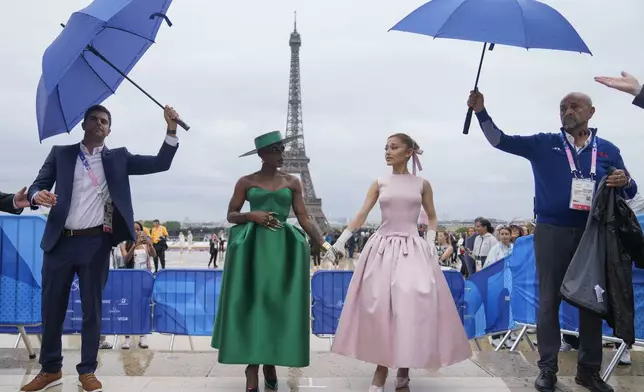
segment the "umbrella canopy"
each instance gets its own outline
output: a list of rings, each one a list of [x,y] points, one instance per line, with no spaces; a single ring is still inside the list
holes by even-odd
[[[533,0],[433,0],[416,9],[390,29],[431,36],[437,38],[446,38],[523,47],[527,49],[534,48],[569,51],[591,54],[590,50],[573,27],[558,11],[543,3]]]
[[[487,44],[491,43],[488,50],[492,50],[495,44],[501,44],[526,48],[536,48],[567,51],[592,54],[587,46],[573,27],[558,11],[543,3],[533,0],[432,0],[415,10],[390,29],[431,36],[435,38],[450,38],[484,43],[474,88],[477,89]],[[462,134],[468,134],[472,116],[472,108],[467,113]]]
[[[45,51],[42,62],[42,75],[38,84],[36,104],[38,128],[40,140],[59,134],[68,132],[82,120],[84,112],[93,105],[99,104],[115,92],[123,80],[153,43],[162,22],[167,19],[165,15],[172,1],[168,0],[96,0],[88,6],[72,15],[61,33]]]

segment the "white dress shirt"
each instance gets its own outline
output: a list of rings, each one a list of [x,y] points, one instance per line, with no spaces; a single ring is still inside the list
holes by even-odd
[[[592,134],[585,140],[584,145],[580,146],[575,145],[575,140],[573,136],[566,132],[566,137],[569,143],[573,146],[574,146],[575,150],[578,154],[582,151],[589,146],[592,138]]]
[[[76,160],[74,173],[72,193],[70,207],[65,224],[65,229],[80,230],[103,225],[104,221],[104,208],[105,204],[110,198],[109,191],[105,176],[102,159],[102,153],[104,146],[97,147],[90,153],[84,144],[80,142],[80,147],[86,158],[92,171],[96,177],[98,184],[98,189],[94,184],[79,156]],[[164,142],[174,147],[178,145],[178,138],[168,135]]]
[[[103,167],[102,156],[103,146],[96,147],[91,153],[82,142],[80,148],[97,180],[98,187],[95,186],[84,165],[80,157],[77,157],[74,172],[73,187],[69,211],[65,225],[65,229],[78,230],[90,228],[102,225],[104,221],[104,206],[110,197]]]

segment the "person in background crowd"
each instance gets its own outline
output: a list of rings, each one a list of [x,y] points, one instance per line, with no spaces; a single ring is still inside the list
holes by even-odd
[[[465,252],[464,255],[464,260],[467,270],[467,275],[470,276],[474,274],[477,270],[476,266],[476,262],[472,256],[475,243],[478,234],[474,228],[468,228],[468,235],[465,240],[463,248]],[[475,225],[479,223],[484,217],[477,217],[475,220]]]
[[[222,232],[221,230],[218,237],[219,239],[219,250],[218,254],[221,259],[222,259],[223,261],[225,252],[226,246],[225,248],[226,238],[224,233],[222,229]]]
[[[502,132],[495,124],[485,108],[483,96],[479,90],[470,92],[468,105],[476,114],[484,134],[489,143],[499,150],[525,158],[530,161],[535,182],[535,197],[536,225],[534,243],[536,266],[539,285],[539,306],[537,320],[537,335],[540,358],[539,364],[540,373],[535,381],[535,389],[544,392],[555,391],[557,381],[558,361],[557,357],[561,346],[559,316],[560,300],[560,288],[568,267],[582,237],[598,182],[605,178],[607,187],[619,188],[627,200],[637,194],[637,185],[627,170],[619,149],[612,143],[597,136],[597,129],[589,128],[589,122],[596,112],[590,97],[582,93],[570,93],[560,101],[559,110],[562,127],[557,133],[541,133],[529,136],[509,136]],[[575,382],[594,392],[612,392],[613,388],[601,379],[599,373],[602,361],[602,319],[588,310],[579,310],[580,348]],[[608,167],[615,167],[615,171],[608,175]]]
[[[84,131],[83,141],[77,144],[53,147],[28,192],[33,207],[51,207],[42,239],[43,258],[42,277],[42,344],[40,354],[41,371],[31,382],[20,389],[25,392],[41,391],[62,383],[62,339],[63,325],[67,309],[67,300],[75,275],[78,275],[83,316],[81,360],[76,369],[79,374],[79,382],[85,391],[102,390],[102,383],[95,377],[102,316],[102,294],[107,281],[112,246],[135,237],[132,201],[128,176],[157,173],[169,170],[178,147],[176,132],[178,114],[170,107],[165,107],[164,116],[167,127],[165,140],[156,156],[133,155],[125,148],[107,149],[105,139],[111,133],[112,117],[108,109],[100,105],[94,105],[85,112],[81,126]],[[56,193],[50,192],[55,185]]]
[[[209,239],[210,255],[210,259],[208,265],[209,269],[210,265],[214,263],[213,268],[218,268],[217,263],[217,256],[219,247],[219,243],[216,235],[212,234]]]
[[[485,262],[485,268],[486,268],[510,255],[512,251],[513,244],[512,239],[512,232],[510,226],[499,225],[495,231],[498,236],[499,242],[492,247]],[[490,342],[495,348],[498,347],[505,333],[490,335]],[[512,339],[507,339],[505,343],[506,348],[511,348],[514,343]]]
[[[151,259],[156,256],[155,250],[150,240],[143,230],[143,224],[137,221],[134,225],[136,236],[136,241],[128,240],[120,244],[120,252],[125,263],[126,268],[151,271]],[[141,335],[139,338],[138,346],[143,349],[148,349],[145,335]],[[127,335],[121,347],[123,349],[130,349],[131,345],[131,337]]]
[[[511,225],[510,224],[511,234],[511,240],[513,244],[516,243],[516,240],[521,237],[525,235],[525,232],[523,228],[515,224]]]
[[[159,220],[155,219],[153,222],[153,227],[151,231],[151,239],[157,256],[153,258],[154,264],[154,274],[158,273],[159,267],[159,260],[161,264],[161,269],[165,269],[166,261],[165,256],[165,252],[168,248],[167,241],[169,235],[167,230],[165,226],[161,225]]]
[[[474,248],[472,254],[476,264],[476,270],[478,271],[485,266],[486,260],[490,250],[498,242],[494,234],[494,229],[488,219],[482,219],[476,222],[475,228],[478,234],[474,242]]]
[[[353,235],[348,239],[347,243],[347,247],[349,259],[353,259],[355,249],[356,245],[356,237],[357,236]]]
[[[19,191],[15,194],[7,194],[0,192],[0,212],[5,212],[17,215],[21,214],[24,208],[28,208],[31,205],[27,197],[26,186]]]
[[[437,253],[439,260],[438,260],[441,266],[449,267],[450,263],[449,262],[454,251],[452,246],[450,243],[450,238],[448,233],[444,231],[440,231],[437,236],[437,240],[438,244],[436,247]]]
[[[485,261],[485,266],[487,267],[503,259],[511,254],[513,245],[512,238],[511,227],[502,225],[494,232],[498,232],[498,236],[499,240],[490,250]]]
[[[189,229],[186,239],[187,239],[188,254],[189,253],[191,253],[194,242],[193,235]]]
[[[320,246],[317,245],[313,239],[309,237],[309,244],[310,248],[311,256],[313,260],[313,267],[314,271],[316,271],[320,269],[321,263],[321,251]]]
[[[383,392],[389,368],[398,368],[395,386],[398,390],[409,385],[409,368],[435,369],[462,361],[471,356],[471,349],[444,276],[439,265],[435,245],[437,221],[432,188],[428,181],[409,173],[407,166],[410,159],[416,171],[420,149],[414,140],[406,134],[395,134],[388,138],[385,149],[385,158],[388,166],[392,167],[392,174],[374,182],[369,189],[363,206],[333,246],[336,251],[342,252],[346,242],[364,222],[379,199],[383,222],[377,232],[370,237],[351,280],[331,351],[335,353],[377,365],[369,392]],[[427,241],[418,235],[417,222],[421,205],[427,214],[430,233]]]

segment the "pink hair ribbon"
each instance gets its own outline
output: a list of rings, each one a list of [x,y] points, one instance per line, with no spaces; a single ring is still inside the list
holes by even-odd
[[[416,175],[417,171],[422,171],[423,169],[418,156],[423,154],[423,150],[418,148],[416,148],[413,153],[412,158],[412,166],[413,174]]]

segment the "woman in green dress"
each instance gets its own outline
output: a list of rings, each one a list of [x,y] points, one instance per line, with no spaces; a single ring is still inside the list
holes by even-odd
[[[296,138],[284,139],[278,130],[255,138],[256,149],[241,156],[257,155],[263,160],[260,171],[240,178],[236,184],[228,209],[228,221],[235,224],[230,230],[224,273],[211,346],[218,349],[218,362],[226,364],[249,364],[246,369],[246,387],[249,392],[258,391],[259,377],[259,364],[262,364],[266,389],[277,390],[276,366],[305,367],[309,365],[310,325],[310,249],[304,232],[286,222],[292,207],[300,225],[311,238],[324,249],[331,250],[331,244],[325,242],[308,215],[304,202],[302,185],[296,177],[280,171],[284,158],[285,144]],[[250,203],[250,212],[240,212],[246,200]]]

